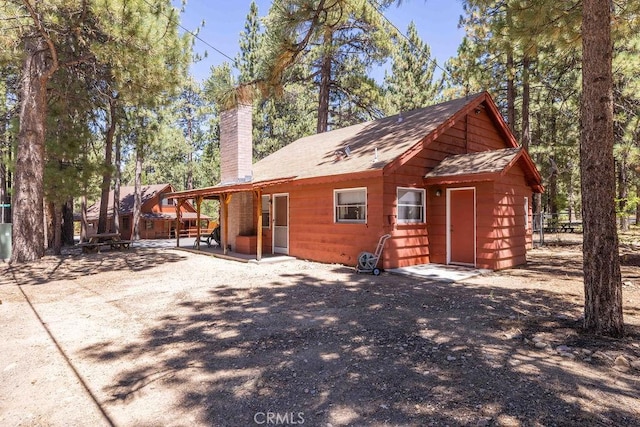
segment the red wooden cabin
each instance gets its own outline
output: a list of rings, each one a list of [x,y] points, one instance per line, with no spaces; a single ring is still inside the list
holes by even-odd
[[[142,185],[141,190],[141,200],[139,233],[141,239],[174,238],[176,225],[176,210],[174,202],[167,198],[167,194],[173,192],[174,188],[169,184],[157,184],[153,185]],[[119,229],[123,239],[131,239],[133,231],[133,217],[135,190],[135,186],[121,186],[120,191],[119,216]],[[195,207],[189,203],[185,203],[181,206],[180,214],[183,231],[197,228],[197,216]],[[100,209],[100,199],[95,203],[87,208],[87,218],[90,229],[88,234],[94,234],[97,229],[98,220]],[[107,209],[108,227],[108,232],[114,231],[114,194],[113,189],[109,195],[109,205]],[[209,216],[201,215],[201,221],[209,221]],[[195,235],[195,230],[191,233]]]
[[[503,269],[526,262],[526,250],[531,244],[531,193],[543,191],[540,175],[527,152],[519,146],[489,94],[476,95],[300,139],[252,165],[243,164],[250,138],[250,106],[240,106],[222,117],[222,184],[209,188],[173,193],[182,203],[190,198],[212,197],[221,199],[223,241],[236,251],[258,253],[282,253],[309,260],[355,265],[360,251],[373,251],[381,234],[392,234],[383,253],[382,268],[391,268],[427,263],[460,264],[490,269]]]

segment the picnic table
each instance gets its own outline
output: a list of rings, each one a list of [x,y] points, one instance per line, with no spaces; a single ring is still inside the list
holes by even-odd
[[[578,228],[582,227],[582,222],[580,221],[568,221],[566,222],[562,222],[560,225],[561,228],[561,232],[568,232],[572,233]]]
[[[573,233],[577,229],[581,229],[582,225],[582,221],[564,221],[552,224],[545,227],[545,232],[550,232]]]
[[[81,247],[84,253],[100,252],[102,248],[108,248],[120,250],[129,248],[132,240],[122,240],[120,233],[101,233],[88,236],[87,242],[80,243],[77,247]]]

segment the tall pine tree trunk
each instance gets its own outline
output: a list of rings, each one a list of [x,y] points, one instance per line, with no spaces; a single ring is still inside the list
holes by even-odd
[[[507,54],[507,60],[506,64],[507,68],[507,118],[510,130],[515,136],[516,132],[515,124],[516,118],[516,113],[515,104],[516,92],[513,72],[514,66],[514,61],[512,49],[509,47]]]
[[[194,166],[193,157],[193,139],[192,141],[193,133],[193,122],[192,118],[193,114],[192,109],[188,106],[186,111],[187,121],[186,125],[187,127],[187,140],[189,145],[190,151],[188,157],[188,165],[186,181],[185,189],[190,190],[194,188],[193,177],[193,170]],[[252,2],[252,7],[254,4]]]
[[[559,207],[558,198],[559,200],[558,182],[559,168],[552,154],[548,156],[549,168],[550,171],[548,180],[549,184],[548,189],[548,211],[554,220],[558,220]],[[558,139],[557,124],[556,116],[551,116],[549,119],[549,140],[552,144]]]
[[[81,223],[80,238],[80,242],[83,243],[88,240],[88,214],[87,210],[88,206],[86,194],[86,187],[85,189],[85,194],[82,195],[81,200]]]
[[[69,197],[62,207],[62,222],[63,220],[62,231],[63,229],[62,236],[63,244],[69,246],[74,245],[74,229],[73,206],[73,198]]]
[[[46,105],[46,85],[51,72],[47,67],[48,46],[41,36],[32,36],[25,39],[25,52],[20,93],[20,125],[15,172],[15,184],[13,196],[13,245],[11,261],[20,263],[34,261],[44,256],[45,246],[43,197],[43,176],[44,172]]]
[[[333,41],[332,36],[332,31],[328,28],[325,32],[324,49],[322,56],[322,61],[320,73],[320,82],[318,104],[317,133],[327,132],[328,128],[330,91],[331,78],[332,54],[331,55]]]
[[[532,208],[534,219],[538,224],[542,226],[543,215],[542,202],[542,193],[533,193],[533,203]],[[541,126],[542,121],[541,118],[541,113],[538,111],[536,114],[536,120],[535,122],[537,125],[535,129],[534,135],[532,135],[532,143],[535,136],[535,144],[541,144],[543,132]],[[535,153],[534,159],[537,164],[540,164],[542,160],[540,153]]]
[[[59,203],[53,202],[51,204],[52,211],[51,212],[52,218],[51,225],[52,243],[53,253],[56,255],[61,255],[62,243],[62,207]]]
[[[548,181],[548,212],[551,214],[553,219],[557,219],[558,209],[558,177],[557,168],[552,166],[552,169]]]
[[[120,197],[121,175],[121,132],[118,132],[115,141],[115,172],[114,193],[113,208],[114,228],[114,232],[120,233]]]
[[[112,175],[112,162],[113,144],[116,124],[115,117],[115,100],[111,97],[109,97],[109,126],[107,130],[105,141],[105,158],[104,163],[103,178],[101,186],[101,199],[97,233],[105,233],[108,228],[108,211],[109,197]]]
[[[530,117],[530,61],[529,57],[526,53],[523,59],[522,84],[523,88],[522,97],[522,121],[521,144],[528,151],[531,140]]]
[[[9,141],[9,134],[8,129],[10,121],[10,115],[6,106],[8,95],[6,88],[6,82],[3,82],[0,86],[0,159],[4,161],[0,161],[0,205],[10,204],[9,189],[9,181],[10,183],[9,171],[10,157],[12,152],[11,145]],[[9,216],[9,209],[3,206],[0,209],[0,223],[6,223],[11,222]]]
[[[583,52],[582,77],[580,160],[583,224],[584,228],[583,261],[585,300],[585,315],[584,326],[587,331],[600,335],[620,337],[624,334],[621,279],[614,194],[616,190],[613,150],[614,137],[613,122],[613,97],[611,19],[610,2],[599,0],[583,0],[582,27]]]
[[[133,220],[133,240],[140,240],[140,224],[141,202],[141,184],[143,161],[143,149],[142,144],[138,141],[136,152],[135,177],[134,197]]]

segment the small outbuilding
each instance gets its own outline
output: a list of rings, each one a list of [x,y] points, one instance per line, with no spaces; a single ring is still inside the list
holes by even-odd
[[[243,105],[223,113],[221,127],[222,182],[218,186],[170,194],[179,200],[178,207],[189,199],[218,198],[221,202],[223,248],[247,253],[281,253],[315,261],[356,265],[359,252],[374,250],[381,235],[390,233],[381,261],[384,269],[428,263],[457,264],[497,270],[526,263],[526,253],[532,242],[531,202],[533,193],[542,192],[541,177],[528,153],[519,145],[488,92],[299,139],[251,166],[251,107]]]

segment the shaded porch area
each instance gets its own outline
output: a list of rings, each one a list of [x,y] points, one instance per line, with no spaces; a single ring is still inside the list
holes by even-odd
[[[171,244],[170,247],[174,247],[191,252],[234,261],[248,263],[277,263],[295,260],[297,258],[290,256],[281,254],[263,253],[258,259],[257,254],[248,254],[226,250],[219,246],[208,247],[206,243],[200,243],[199,248],[196,244],[196,238],[181,238],[176,245],[174,240],[170,240]]]
[[[167,198],[175,200],[176,218],[176,247],[186,248],[190,245],[191,249],[213,254],[218,253],[226,257],[236,253],[238,259],[254,259],[258,262],[262,260],[263,254],[270,255],[271,251],[263,249],[263,227],[269,229],[269,220],[263,223],[262,193],[264,188],[290,181],[292,178],[280,179],[256,182],[244,181],[204,188],[180,191],[167,194]],[[219,216],[220,230],[219,247],[209,247],[202,241],[204,236],[199,228],[194,239],[181,238],[180,226],[182,221],[181,214],[181,205],[192,200],[196,210],[196,223],[200,223],[203,216],[201,212],[203,200],[218,200],[220,208]]]

